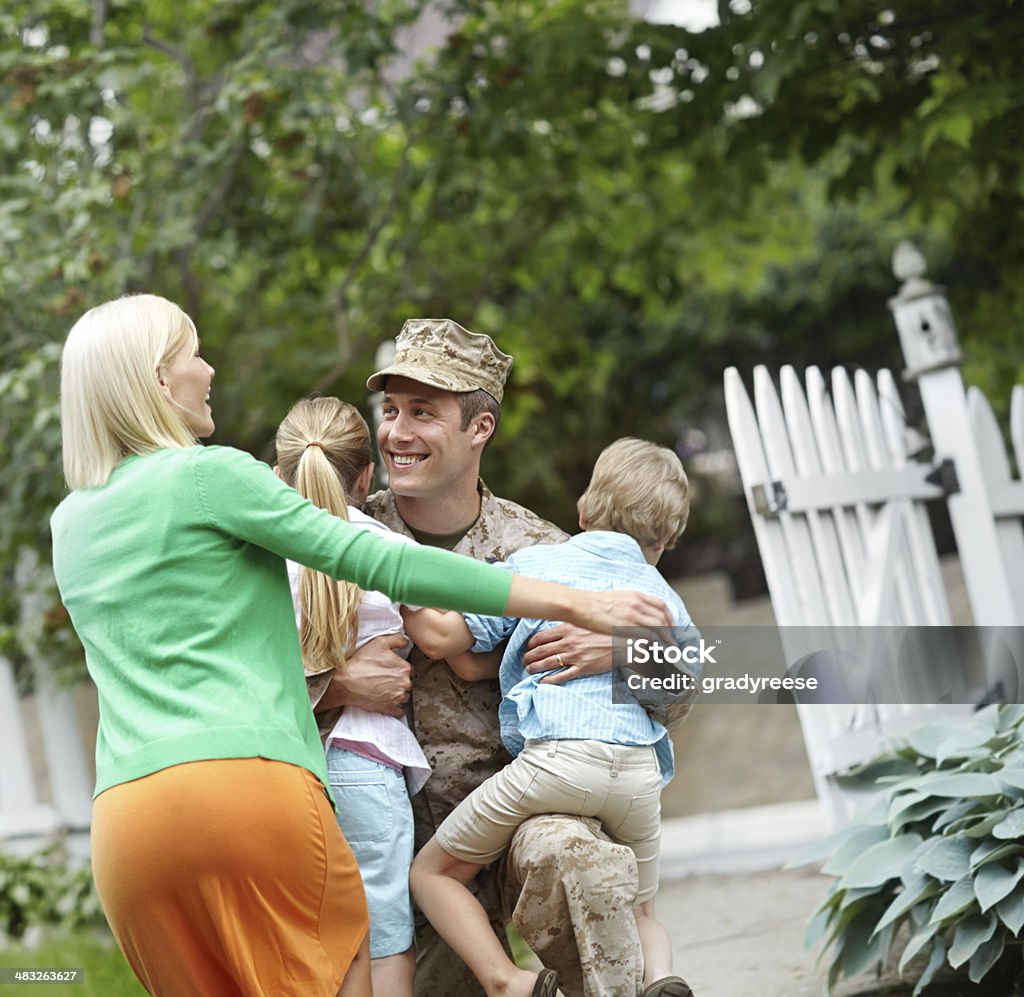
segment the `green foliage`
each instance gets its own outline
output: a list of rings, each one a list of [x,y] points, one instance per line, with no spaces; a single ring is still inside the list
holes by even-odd
[[[814,848],[803,858],[807,862],[828,857],[822,870],[836,878],[827,897],[813,917],[806,936],[809,948],[824,939],[831,949],[829,989],[841,978],[855,975],[887,960],[897,931],[905,925],[910,936],[899,961],[900,973],[918,955],[927,961],[915,984],[914,995],[921,993],[944,963],[965,970],[971,982],[980,983],[1004,957],[1019,960],[1019,936],[1024,923],[1024,706],[988,706],[968,721],[936,723],[913,732],[905,744],[861,767],[848,777],[852,785],[883,790],[864,814]]]
[[[36,945],[9,945],[0,950],[0,956],[5,966],[75,968],[85,971],[83,982],[58,992],[73,994],[77,997],[144,997],[146,992],[132,972],[127,962],[107,931],[81,930],[75,932],[58,931],[48,935]],[[37,993],[35,984],[18,989],[13,985],[6,985],[4,990],[12,995]]]
[[[719,4],[722,26],[692,38],[669,65],[680,88],[689,83],[689,100],[666,113],[698,125],[700,169],[719,168],[723,187],[758,188],[776,163],[794,158],[828,177],[828,201],[882,204],[893,196],[894,214],[908,230],[931,233],[933,270],[948,284],[968,357],[967,377],[987,390],[996,406],[1008,406],[1009,385],[1024,379],[1019,332],[1024,312],[1024,245],[1019,227],[1009,222],[1024,210],[1024,147],[1018,140],[1024,81],[1018,58],[1024,34],[1021,0],[997,0],[981,5],[965,0],[906,0],[882,5],[866,0],[818,0],[789,4],[756,1]],[[721,210],[721,189],[711,192],[709,210]]]
[[[1024,318],[1021,143],[1011,141],[1020,100],[1018,4],[905,0],[882,11],[870,1],[722,5],[723,24],[700,34],[633,20],[626,0],[445,0],[446,21],[414,65],[402,48],[427,0],[326,4],[302,0],[150,0],[10,0],[0,12],[0,452],[9,471],[0,499],[0,651],[21,666],[36,652],[65,672],[82,664],[47,572],[49,514],[62,495],[56,410],[58,350],[69,326],[89,306],[125,292],[149,290],[178,300],[197,322],[215,378],[216,438],[269,459],[274,427],[295,398],[319,390],[362,402],[376,347],[411,316],[446,315],[494,336],[517,359],[500,434],[484,463],[489,484],[568,528],[597,450],[630,433],[673,445],[699,427],[716,447],[728,447],[720,384],[729,364],[902,366],[885,299],[896,289],[887,261],[898,238],[916,237],[950,290],[973,380],[1005,407],[1009,385],[1023,377],[1018,331]],[[735,539],[748,524],[742,501],[709,479],[668,572],[689,568],[702,539],[715,540],[716,557],[749,564],[752,553]],[[27,585],[49,594],[42,629],[27,619],[16,568],[29,548],[40,556]]]
[[[32,927],[72,931],[103,926],[105,922],[88,865],[67,865],[53,848],[27,857],[0,852],[0,937],[18,942]]]

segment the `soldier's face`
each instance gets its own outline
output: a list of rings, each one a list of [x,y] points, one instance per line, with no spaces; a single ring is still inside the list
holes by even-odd
[[[394,376],[388,378],[382,403],[382,418],[377,431],[378,446],[388,472],[389,486],[395,494],[412,498],[442,497],[450,490],[471,480],[475,487],[483,447],[472,425],[465,430],[461,429],[461,408],[454,394],[407,378]]]

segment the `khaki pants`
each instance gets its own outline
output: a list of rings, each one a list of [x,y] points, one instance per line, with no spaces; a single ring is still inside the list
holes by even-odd
[[[628,845],[635,853],[639,875],[638,903],[654,898],[658,887],[661,776],[654,749],[648,746],[626,746],[585,739],[530,741],[512,763],[480,785],[448,817],[437,830],[435,839],[450,855],[472,864],[486,865],[502,855],[519,825],[532,815],[559,813],[596,818],[612,841]]]

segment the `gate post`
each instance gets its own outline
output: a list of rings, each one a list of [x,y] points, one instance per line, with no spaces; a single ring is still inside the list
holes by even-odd
[[[903,282],[898,294],[888,302],[894,316],[906,365],[903,378],[918,384],[937,461],[951,457],[955,467],[957,490],[948,496],[948,507],[975,622],[978,626],[1010,626],[1024,623],[1024,607],[1013,606],[1010,582],[998,540],[992,505],[970,423],[967,402],[959,367],[962,361],[951,311],[942,288],[925,277],[926,263],[920,252],[909,242],[900,242],[893,255],[893,272]]]

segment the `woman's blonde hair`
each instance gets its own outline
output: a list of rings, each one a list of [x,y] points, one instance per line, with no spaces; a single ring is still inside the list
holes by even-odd
[[[188,447],[198,442],[159,384],[156,370],[189,344],[199,345],[196,330],[190,318],[176,305],[154,294],[129,295],[100,305],[85,313],[70,330],[61,357],[61,413],[63,462],[66,481],[71,490],[103,485],[124,455],[148,453],[166,447]]]
[[[348,498],[360,475],[373,460],[369,429],[364,419],[352,405],[331,396],[301,400],[294,405],[278,428],[276,439],[278,469],[283,480],[320,507],[348,521]],[[300,638],[305,666],[310,671],[344,667],[354,645],[358,629],[358,610],[362,593],[358,586],[350,582],[338,582],[323,573],[302,567],[299,580]]]
[[[672,450],[635,438],[621,438],[604,449],[597,459],[588,488],[578,501],[578,509],[587,530],[606,530],[628,534],[645,548],[661,543],[671,550],[685,528],[689,513],[688,480],[680,459]]]

